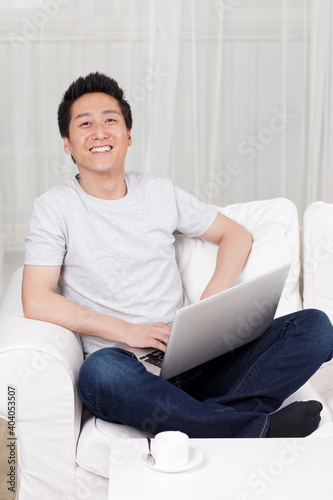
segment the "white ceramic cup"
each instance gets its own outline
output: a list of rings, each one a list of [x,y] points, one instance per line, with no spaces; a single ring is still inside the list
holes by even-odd
[[[188,463],[189,445],[189,436],[179,431],[166,431],[156,434],[154,441],[154,455],[157,465],[164,467],[178,467],[186,465]]]

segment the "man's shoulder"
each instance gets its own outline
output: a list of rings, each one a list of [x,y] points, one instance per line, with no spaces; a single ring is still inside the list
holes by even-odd
[[[70,180],[66,182],[52,187],[40,195],[34,200],[38,203],[45,203],[49,205],[57,205],[62,200],[69,196],[73,193],[74,185],[73,187],[74,180]]]
[[[126,180],[130,182],[131,184],[136,186],[139,188],[158,188],[158,187],[162,188],[167,188],[169,189],[173,187],[173,184],[170,178],[159,176],[144,172],[130,171],[125,173]]]

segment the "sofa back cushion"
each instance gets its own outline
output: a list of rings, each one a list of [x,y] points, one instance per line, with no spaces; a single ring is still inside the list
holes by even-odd
[[[314,202],[305,210],[303,221],[303,278],[304,282],[303,297],[304,307],[309,308],[314,307],[322,310],[333,320],[332,278],[333,272],[333,204],[322,202]]]
[[[300,259],[299,250],[299,227],[297,210],[292,201],[282,198],[277,199],[240,203],[221,208],[217,207],[219,211],[244,226],[253,235],[253,247],[246,264],[237,282],[240,283],[287,263],[291,263],[291,269],[275,316],[280,316],[301,309],[301,300],[299,290]],[[185,292],[191,303],[198,301],[214,271],[217,252],[217,245],[195,238],[189,238],[182,234],[176,234],[176,254]]]

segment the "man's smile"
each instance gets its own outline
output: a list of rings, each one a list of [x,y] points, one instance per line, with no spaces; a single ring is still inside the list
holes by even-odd
[[[98,154],[102,153],[106,153],[112,150],[114,148],[110,145],[107,145],[103,146],[95,146],[89,149],[90,152],[94,153],[98,153]]]

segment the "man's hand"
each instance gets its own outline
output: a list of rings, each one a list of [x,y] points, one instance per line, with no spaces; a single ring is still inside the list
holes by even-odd
[[[160,350],[164,352],[166,351],[166,346],[168,342],[171,329],[169,326],[162,322],[155,322],[157,323],[144,324],[142,325],[130,324],[129,330],[125,339],[125,341],[129,346],[133,347],[148,348],[152,347]]]

